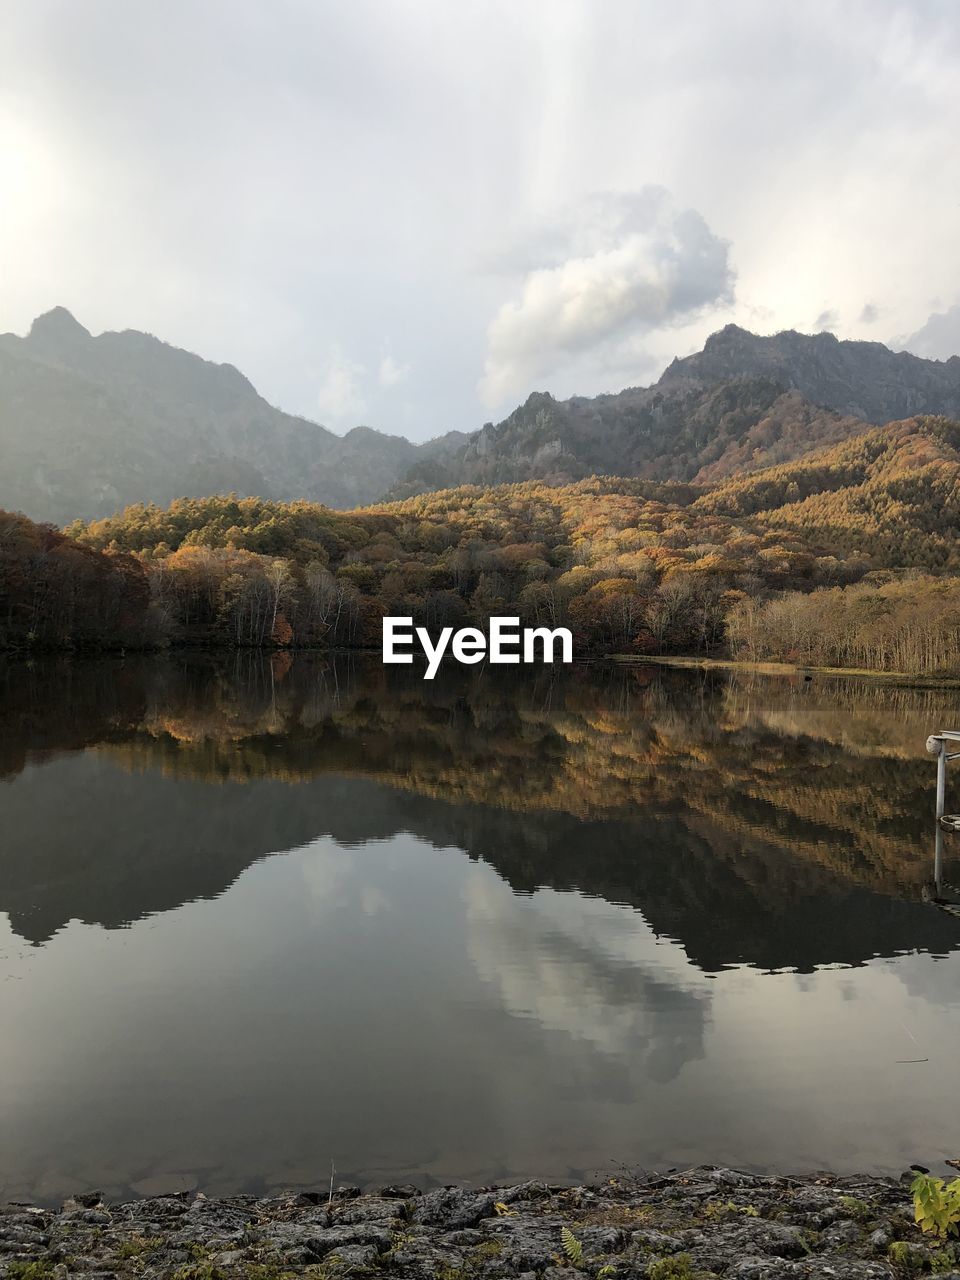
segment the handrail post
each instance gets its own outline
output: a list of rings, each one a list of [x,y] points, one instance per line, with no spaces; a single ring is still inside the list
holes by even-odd
[[[937,757],[937,772],[935,818],[938,825],[945,810],[946,780],[946,769],[948,760],[960,757],[960,751],[948,751],[948,745],[960,745],[960,731],[952,730],[930,735],[926,742],[927,752]]]
[[[943,886],[943,840],[947,762],[953,759],[960,759],[960,730],[949,730],[930,735],[926,742],[927,752],[937,757],[934,877],[934,893],[936,898],[941,898]],[[960,830],[960,817],[951,816],[948,820],[947,824],[951,830]],[[952,745],[954,750],[947,750]]]

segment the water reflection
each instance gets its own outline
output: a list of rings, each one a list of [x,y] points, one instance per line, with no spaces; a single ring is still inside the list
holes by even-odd
[[[948,834],[935,870],[931,768],[922,746],[930,725],[953,719],[947,695],[862,684],[741,680],[632,669],[578,671],[565,680],[465,673],[431,685],[378,666],[244,655],[227,663],[201,657],[9,667],[0,671],[0,1028],[0,1189],[52,1199],[94,1183],[113,1193],[195,1183],[211,1191],[319,1184],[334,1158],[344,1178],[576,1177],[617,1162],[651,1164],[710,1159],[763,1167],[888,1169],[957,1153],[944,1125],[960,1025],[955,999],[960,921],[935,905],[960,878]]]
[[[951,715],[946,695],[863,684],[707,679],[641,669],[587,672],[569,680],[466,677],[428,685],[415,678],[387,680],[381,667],[242,655],[227,665],[198,659],[7,668],[0,761],[8,779],[0,903],[22,937],[40,944],[72,917],[114,928],[202,896],[216,896],[257,858],[326,835],[356,845],[408,830],[434,845],[453,845],[489,863],[519,893],[547,885],[638,907],[659,934],[680,939],[692,961],[707,971],[742,962],[773,969],[847,963],[911,949],[951,950],[956,928],[924,904],[934,892],[929,795],[932,771],[918,746],[929,723]]]

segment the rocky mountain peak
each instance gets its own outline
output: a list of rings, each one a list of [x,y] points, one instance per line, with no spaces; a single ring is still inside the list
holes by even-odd
[[[729,323],[709,336],[704,345],[704,351],[720,351],[727,350],[746,340],[754,340],[755,336],[749,331],[733,323]]]
[[[91,334],[83,325],[79,323],[68,309],[62,306],[57,306],[33,320],[27,340],[62,343],[90,339]]]
[[[712,387],[744,377],[776,379],[784,391],[796,389],[813,404],[879,424],[923,413],[960,414],[960,378],[956,361],[937,362],[894,351],[877,342],[842,340],[828,331],[808,335],[790,329],[771,335],[756,335],[731,323],[708,338],[702,351],[672,362],[657,384],[659,389],[673,389],[682,383]]]

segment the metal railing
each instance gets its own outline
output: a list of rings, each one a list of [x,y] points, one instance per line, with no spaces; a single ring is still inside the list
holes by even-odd
[[[943,894],[943,830],[960,831],[960,815],[945,814],[947,762],[960,757],[960,731],[942,731],[927,738],[926,750],[937,758],[936,810],[935,815],[936,832],[935,837],[934,880],[935,902]],[[951,746],[959,749],[950,750]]]
[[[952,744],[960,748],[960,731],[942,731],[928,737],[926,743],[927,752],[937,757],[936,818],[938,825],[942,825],[940,820],[944,817],[946,786],[946,765],[949,760],[960,758],[960,749],[951,751],[947,748]],[[960,818],[955,818],[949,823],[951,827],[960,826]]]

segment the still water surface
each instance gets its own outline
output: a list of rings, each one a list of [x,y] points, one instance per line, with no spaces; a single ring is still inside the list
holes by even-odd
[[[915,1159],[935,1168],[960,1153],[955,1087],[960,1034],[960,921],[931,898],[957,899],[960,868],[947,835],[944,886],[934,887],[933,766],[922,747],[928,732],[960,722],[955,696],[852,682],[733,677],[641,669],[579,670],[565,679],[461,672],[430,684],[374,664],[244,656],[37,664],[0,668],[0,1196],[52,1200],[92,1186],[112,1195],[199,1186],[209,1193],[326,1185],[334,1160],[340,1181],[514,1180],[706,1161],[758,1168],[899,1170]]]

